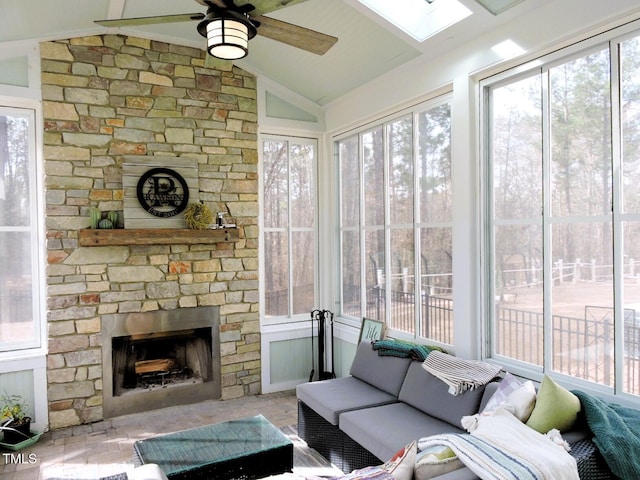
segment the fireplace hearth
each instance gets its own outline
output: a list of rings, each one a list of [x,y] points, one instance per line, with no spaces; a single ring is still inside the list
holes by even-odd
[[[199,401],[220,398],[221,386],[219,342],[219,319],[217,307],[197,307],[163,311],[107,315],[103,317],[102,331],[103,343],[103,374],[104,396],[103,410],[105,418],[175,405],[193,403]]]

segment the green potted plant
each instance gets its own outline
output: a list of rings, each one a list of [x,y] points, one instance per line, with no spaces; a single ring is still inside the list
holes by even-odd
[[[31,418],[27,413],[28,406],[20,395],[10,395],[6,393],[0,399],[0,429],[4,434],[4,442],[12,444],[19,443],[30,438],[30,430]]]

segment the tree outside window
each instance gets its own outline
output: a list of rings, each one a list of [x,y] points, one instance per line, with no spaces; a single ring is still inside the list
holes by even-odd
[[[34,112],[30,110],[0,107],[0,261],[3,267],[0,271],[0,351],[15,351],[40,346],[40,320],[38,312],[38,286],[37,223],[35,181],[35,157]]]
[[[316,283],[316,191],[315,183],[316,171],[316,144],[314,140],[279,138],[269,138],[262,142],[263,154],[263,237],[265,284],[265,313],[267,317],[280,317],[289,318],[304,313],[308,319],[309,312],[315,307]]]
[[[428,338],[446,344],[453,344],[451,200],[450,137],[450,103],[441,99],[401,115],[397,118],[337,141],[336,148],[339,156],[341,280],[341,314],[352,317],[366,317],[386,322],[388,328],[410,336]]]
[[[635,234],[640,223],[638,200],[640,196],[640,95],[640,46],[637,38],[599,48],[539,67],[524,76],[520,73],[484,88],[487,98],[487,153],[489,229],[488,234],[490,305],[492,353],[546,371],[553,371],[639,396],[640,392],[640,277],[636,263],[640,253]],[[625,345],[616,351],[616,342]],[[618,97],[620,108],[613,108]],[[611,76],[612,68],[620,74]]]

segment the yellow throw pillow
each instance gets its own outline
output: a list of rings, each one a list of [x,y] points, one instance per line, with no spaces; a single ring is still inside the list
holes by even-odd
[[[526,424],[537,431],[544,434],[553,429],[557,429],[562,432],[566,431],[571,429],[577,420],[578,415],[581,409],[581,403],[577,396],[559,385],[545,374],[539,388],[536,401],[535,406]]]

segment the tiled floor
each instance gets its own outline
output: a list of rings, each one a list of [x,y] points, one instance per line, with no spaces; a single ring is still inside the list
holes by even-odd
[[[133,443],[137,440],[155,435],[238,418],[262,414],[272,423],[279,427],[297,424],[297,401],[293,391],[281,393],[268,394],[226,401],[210,401],[190,405],[161,409],[139,414],[123,416],[89,425],[75,427],[45,433],[35,445],[19,452],[8,453],[2,452],[2,459],[0,463],[0,480],[41,480],[47,477],[47,473],[62,466],[70,470],[79,465],[133,464]]]

